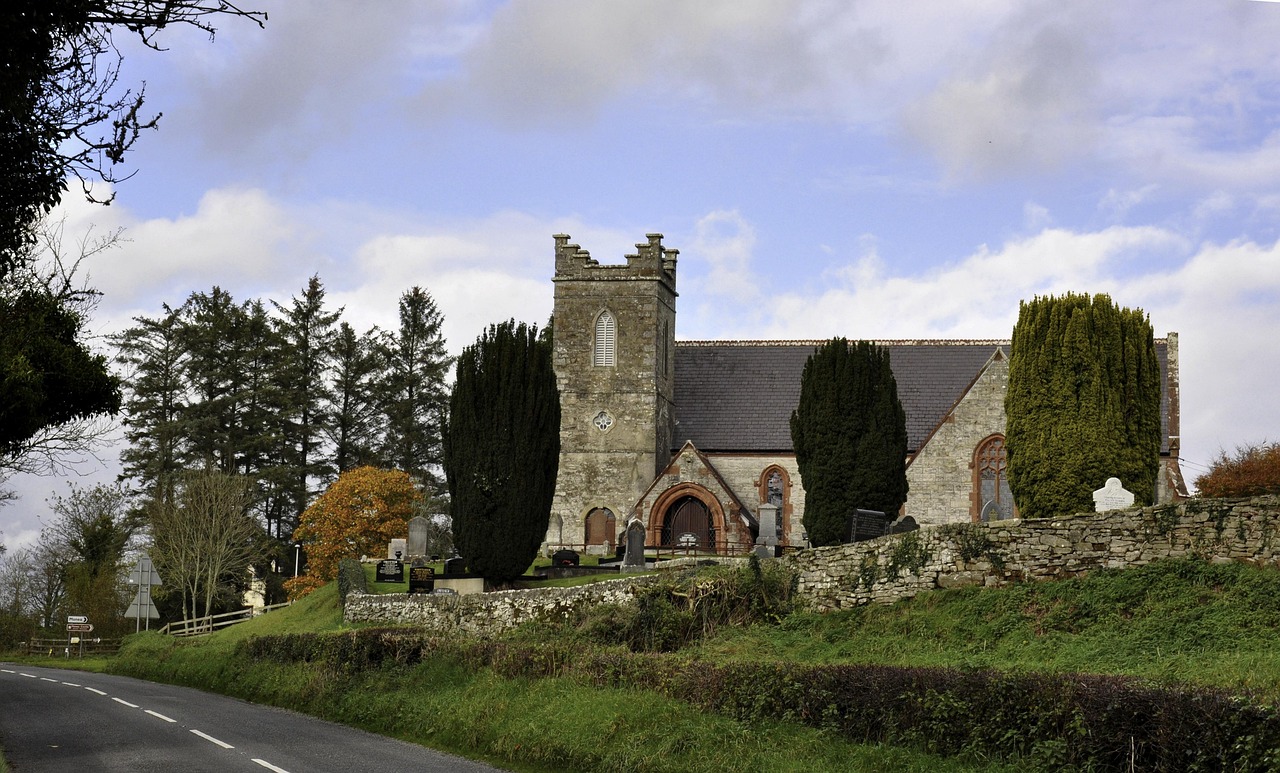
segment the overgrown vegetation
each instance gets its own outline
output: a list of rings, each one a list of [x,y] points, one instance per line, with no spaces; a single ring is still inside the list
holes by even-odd
[[[1223,498],[1247,497],[1270,494],[1280,494],[1280,443],[1266,443],[1258,445],[1238,447],[1234,453],[1221,452],[1212,463],[1208,472],[1196,479],[1196,487],[1201,496]]]
[[[797,577],[793,571],[775,562],[763,563],[752,555],[745,566],[737,568],[711,567],[690,570],[678,575],[666,575],[656,582],[637,588],[634,603],[601,605],[579,612],[570,618],[529,625],[512,635],[515,639],[531,642],[572,640],[595,645],[621,645],[634,652],[671,652],[711,637],[724,628],[778,623],[794,609]]]

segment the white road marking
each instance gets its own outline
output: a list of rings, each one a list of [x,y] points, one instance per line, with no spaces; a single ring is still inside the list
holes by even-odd
[[[102,696],[106,696],[107,694],[106,692],[90,687],[83,688],[92,692]]]
[[[135,704],[130,703],[124,700],[117,697],[112,697],[112,700],[119,703],[132,708],[139,708],[139,706]]]
[[[74,683],[67,682],[63,681],[62,684],[65,685],[75,687],[81,687],[81,685]]]
[[[7,669],[0,669],[0,672],[12,674],[16,673],[15,671]]]
[[[177,721],[157,712],[150,710],[144,710],[144,712],[155,717],[167,722],[172,723]]]
[[[206,734],[196,729],[191,729],[190,732],[225,749],[230,749],[234,748],[232,745]]]
[[[39,678],[36,676],[37,675],[20,672],[19,675],[29,678]]]
[[[261,759],[255,758],[251,760],[261,766],[277,773],[289,773],[288,771],[273,765]]]
[[[59,681],[58,680],[46,677],[40,677],[39,676],[40,680],[50,682],[56,683]]]

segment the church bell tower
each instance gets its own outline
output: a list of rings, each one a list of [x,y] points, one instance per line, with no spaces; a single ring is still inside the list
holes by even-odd
[[[616,542],[633,505],[670,459],[673,431],[674,342],[677,250],[662,247],[662,234],[650,234],[622,264],[600,264],[564,234],[555,236],[553,356],[561,403],[561,447],[556,491],[546,545],[605,551]]]

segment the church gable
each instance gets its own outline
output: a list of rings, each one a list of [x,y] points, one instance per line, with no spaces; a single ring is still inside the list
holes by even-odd
[[[723,552],[739,552],[748,548],[754,542],[756,526],[755,516],[726,482],[710,459],[690,443],[686,443],[640,497],[632,514],[647,526],[647,544],[676,547],[696,547]]]
[[[996,350],[909,461],[907,472],[909,491],[903,514],[912,516],[919,524],[952,522],[960,519],[979,520],[984,512],[995,519],[1013,517],[1014,510],[1005,475],[1003,442],[1005,427],[1004,398],[1008,381],[1008,361],[1004,347]]]

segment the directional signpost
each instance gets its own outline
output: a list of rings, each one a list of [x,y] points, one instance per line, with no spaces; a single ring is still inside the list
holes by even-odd
[[[159,619],[159,614],[152,602],[150,588],[163,584],[161,578],[154,569],[151,560],[147,554],[143,553],[139,558],[129,577],[129,583],[138,586],[135,596],[127,611],[126,616],[135,616],[136,630],[141,630],[141,620],[144,616],[147,620],[147,627],[149,631],[149,619]]]

